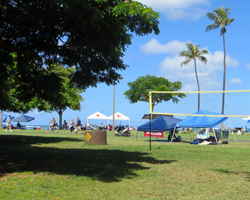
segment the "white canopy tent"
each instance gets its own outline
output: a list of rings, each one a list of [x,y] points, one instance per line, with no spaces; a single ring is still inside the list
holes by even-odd
[[[124,115],[119,112],[115,113],[114,117],[115,115],[114,120],[127,120],[129,123],[129,127],[130,125],[130,118]],[[113,115],[110,115],[112,116],[108,117],[109,120],[113,120]]]
[[[107,120],[107,125],[108,123],[108,117],[103,114],[99,112],[97,112],[87,117],[87,123],[88,125],[88,120],[91,119],[102,119]]]

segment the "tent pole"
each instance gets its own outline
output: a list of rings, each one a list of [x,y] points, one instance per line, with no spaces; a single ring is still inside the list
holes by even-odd
[[[150,114],[150,151],[151,149],[151,124],[152,118],[152,114]]]
[[[174,127],[174,131],[171,138],[171,143],[172,143],[174,135],[175,135],[175,131],[176,127]]]
[[[234,132],[232,131],[233,136],[234,135],[235,140],[236,144],[237,142]],[[230,120],[228,118],[230,126],[232,130],[233,130]]]
[[[213,127],[213,131],[216,141],[217,144],[218,142],[215,132]]]

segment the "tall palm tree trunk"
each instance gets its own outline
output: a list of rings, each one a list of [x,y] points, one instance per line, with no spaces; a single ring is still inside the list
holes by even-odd
[[[223,40],[224,54],[224,68],[223,83],[223,91],[225,91],[225,87],[226,83],[225,84],[226,78],[226,55],[225,40],[225,36],[223,32]],[[223,92],[222,103],[222,114],[224,114],[224,110],[225,98],[225,92]]]
[[[223,91],[225,91],[225,87],[226,83],[225,84],[226,80],[226,55],[225,40],[225,35],[223,32],[223,40],[224,56],[224,68],[223,83]],[[225,92],[223,92],[222,99],[222,114],[224,114],[225,98]],[[223,123],[221,123],[221,130],[223,130]]]
[[[196,59],[194,59],[195,71],[196,77],[198,88],[198,92],[200,92],[200,88],[198,76],[196,64]],[[198,93],[198,112],[200,109],[200,93]]]

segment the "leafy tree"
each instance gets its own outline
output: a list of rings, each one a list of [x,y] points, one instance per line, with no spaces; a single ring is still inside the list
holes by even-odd
[[[235,18],[232,19],[228,18],[230,7],[226,8],[222,7],[216,9],[212,12],[207,13],[206,16],[210,19],[214,21],[214,23],[206,27],[206,31],[209,31],[214,30],[220,27],[221,27],[221,34],[223,37],[224,58],[224,66],[223,85],[223,91],[225,91],[226,72],[226,55],[225,40],[226,26],[230,25],[235,19]],[[225,92],[224,94],[223,92],[222,105],[222,114],[224,114]]]
[[[198,76],[196,64],[196,59],[198,59],[202,62],[207,63],[207,58],[202,55],[207,54],[208,54],[208,51],[204,49],[203,50],[199,50],[199,46],[201,45],[190,44],[192,43],[186,43],[186,45],[188,49],[188,51],[182,51],[179,56],[181,56],[185,57],[185,62],[184,60],[181,64],[181,66],[186,65],[193,59],[194,61],[194,65],[196,78],[198,87],[198,91],[200,91],[200,88]],[[200,93],[198,93],[198,110],[200,110]]]
[[[108,0],[59,0],[55,1],[47,0],[6,0],[0,2],[0,57],[1,61],[0,66],[0,95],[4,95],[8,99],[7,91],[9,91],[9,76],[12,76],[14,81],[18,86],[15,91],[15,97],[23,102],[30,102],[33,97],[56,103],[56,99],[49,93],[52,87],[54,92],[60,93],[61,88],[60,79],[56,75],[45,70],[43,66],[51,66],[55,63],[58,63],[66,68],[72,66],[76,68],[71,80],[75,83],[76,88],[83,89],[92,86],[96,87],[98,82],[103,82],[109,85],[115,83],[120,75],[118,72],[129,67],[123,63],[122,58],[126,49],[132,42],[133,34],[141,36],[151,33],[159,34],[158,23],[159,14],[146,6],[136,1]],[[14,108],[8,102],[4,104],[1,100],[0,105],[0,109],[6,110]],[[14,62],[14,60],[10,53],[15,53],[16,57]],[[16,63],[15,70],[12,66],[15,61]]]
[[[56,111],[59,115],[59,124],[61,129],[62,127],[62,115],[64,111],[68,108],[72,109],[73,110],[80,110],[81,108],[80,102],[84,100],[80,94],[84,92],[84,91],[75,87],[75,82],[74,84],[71,80],[75,70],[76,69],[72,67],[70,68],[64,68],[64,67],[59,65],[59,66],[56,65],[52,67],[52,72],[53,72],[58,76],[61,78],[61,84],[63,85],[60,90],[59,95],[55,93],[54,95],[58,97],[57,102],[55,103],[46,102],[47,106],[45,110],[46,111]],[[50,71],[50,67],[48,67],[47,70]],[[52,93],[54,93],[53,90]]]
[[[171,82],[167,79],[166,78],[147,75],[138,78],[133,82],[129,82],[128,85],[130,89],[128,91],[124,92],[124,94],[129,101],[131,103],[135,103],[139,101],[149,102],[149,91],[177,91],[181,89],[183,84],[179,81],[175,82]],[[187,96],[186,95],[182,93],[175,93],[177,94],[171,93],[172,94],[153,93],[152,96],[152,112],[154,108],[154,107],[160,103],[164,101],[168,101],[171,100],[175,103],[179,103],[179,98],[183,98]]]

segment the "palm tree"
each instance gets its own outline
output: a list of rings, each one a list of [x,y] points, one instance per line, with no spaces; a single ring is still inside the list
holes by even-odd
[[[225,9],[224,6],[213,10],[215,11],[206,14],[206,16],[210,19],[214,21],[214,23],[206,27],[206,31],[214,30],[220,27],[221,27],[221,34],[223,37],[224,56],[224,68],[223,85],[223,90],[224,92],[225,90],[226,70],[226,55],[225,40],[226,26],[227,26],[235,20],[235,18],[232,19],[228,18],[230,7],[226,8]],[[223,92],[222,101],[222,114],[224,114],[224,107],[225,97],[225,93]]]
[[[183,65],[187,65],[193,58],[194,62],[195,72],[198,88],[198,90],[200,93],[200,88],[198,76],[196,64],[196,60],[197,58],[202,62],[206,64],[207,62],[207,58],[202,55],[207,54],[209,54],[207,50],[203,49],[204,50],[199,50],[199,46],[201,45],[190,44],[192,43],[186,43],[186,45],[188,49],[188,51],[183,51],[178,55],[180,56],[184,56],[186,60],[181,63],[181,68]],[[200,110],[200,94],[199,92],[198,95],[198,110]]]

